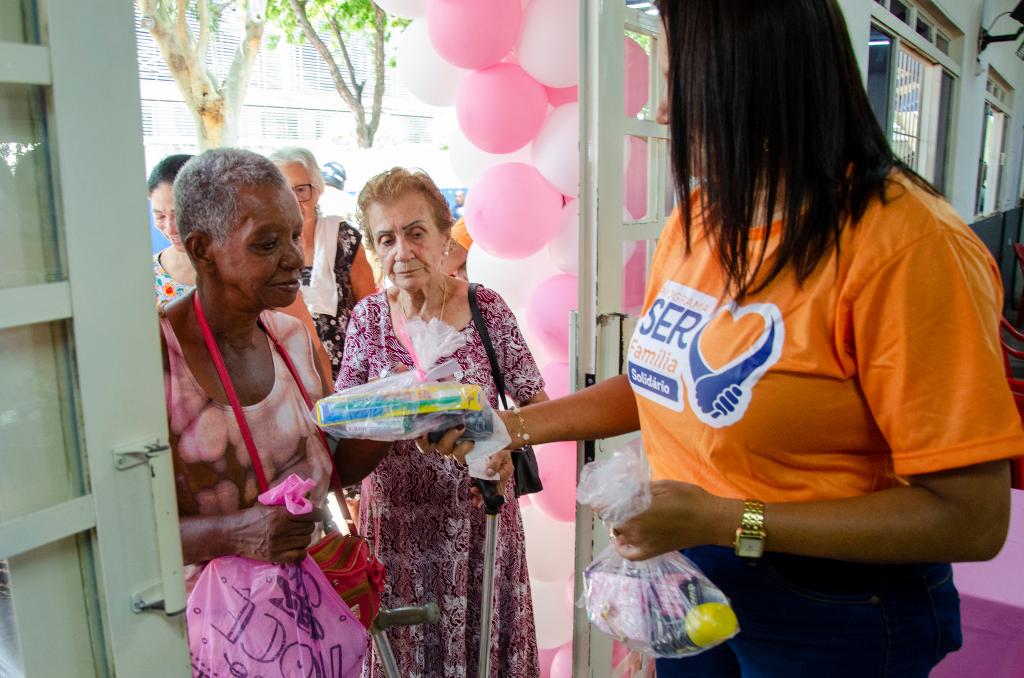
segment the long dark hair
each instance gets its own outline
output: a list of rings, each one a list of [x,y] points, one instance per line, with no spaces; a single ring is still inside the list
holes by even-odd
[[[928,185],[895,157],[870,107],[842,14],[834,0],[661,0],[659,7],[666,31],[669,62],[670,150],[688,252],[691,244],[692,186],[700,186],[698,207],[725,274],[728,292],[738,299],[761,290],[790,266],[801,284],[838,243],[845,223],[858,221],[873,198],[885,199],[886,179],[895,167],[923,185]],[[782,206],[782,234],[777,250],[767,257],[772,215]],[[751,252],[751,230],[763,220],[769,231]]]

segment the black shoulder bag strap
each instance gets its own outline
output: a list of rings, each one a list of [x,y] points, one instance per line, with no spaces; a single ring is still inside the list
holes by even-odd
[[[506,398],[506,386],[487,327],[479,308],[477,293],[479,287],[478,283],[470,283],[468,298],[473,321],[481,337],[490,365],[493,378],[498,391],[499,398],[504,409],[508,410],[508,404]],[[514,452],[512,456],[515,468],[515,492],[517,497],[542,491],[543,489],[535,454],[531,446],[527,445]]]
[[[506,386],[487,327],[480,311],[477,295],[479,284],[470,282],[469,289],[469,302],[473,320],[480,335],[489,361],[491,370],[501,403],[503,408],[507,410],[508,406],[505,393]]]

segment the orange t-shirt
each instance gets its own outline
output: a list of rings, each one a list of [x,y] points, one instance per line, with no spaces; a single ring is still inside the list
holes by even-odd
[[[1023,429],[1004,375],[998,331],[1002,294],[998,268],[984,247],[947,203],[894,174],[887,205],[876,199],[856,226],[844,228],[838,254],[827,255],[801,287],[791,270],[739,304],[721,298],[724,286],[721,268],[695,217],[691,253],[687,255],[678,213],[665,226],[653,261],[643,313],[629,345],[627,373],[636,395],[644,444],[656,478],[692,482],[718,496],[776,501],[804,501],[859,496],[899,484],[902,477],[1024,455]],[[781,224],[774,225],[768,253],[772,253]]]
[[[451,237],[463,247],[467,250],[472,246],[473,241],[468,232],[468,229],[464,218],[460,218],[453,226],[451,230]]]

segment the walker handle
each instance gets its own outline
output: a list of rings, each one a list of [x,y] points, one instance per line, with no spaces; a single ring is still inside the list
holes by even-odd
[[[486,515],[497,515],[505,501],[505,496],[497,491],[497,482],[477,478],[473,479],[474,484],[479,490],[483,498],[485,511]]]
[[[380,610],[372,623],[371,632],[382,632],[393,626],[411,626],[425,623],[434,624],[438,622],[440,617],[439,607],[432,602],[421,606],[415,606],[401,607],[388,610]]]

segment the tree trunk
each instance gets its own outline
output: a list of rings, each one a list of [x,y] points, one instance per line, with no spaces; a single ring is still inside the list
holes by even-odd
[[[374,63],[375,85],[371,114],[371,118],[367,126],[368,147],[372,146],[375,135],[379,126],[382,110],[382,105],[385,86],[385,71],[386,61],[384,44],[387,18],[385,12],[374,2]]]
[[[242,0],[242,7],[246,13],[245,35],[235,55],[227,77],[223,83],[218,83],[216,77],[207,68],[206,57],[211,27],[207,0],[197,0],[197,14],[199,22],[199,37],[195,39],[185,20],[188,0],[176,0],[173,18],[169,6],[172,0],[137,0],[144,22],[156,42],[196,124],[199,151],[236,144],[239,119],[253,65],[259,49],[266,20],[266,0]]]
[[[306,40],[315,48],[328,70],[337,91],[354,117],[357,144],[359,148],[371,148],[380,122],[385,82],[385,70],[386,63],[384,45],[387,16],[374,2],[374,91],[369,118],[362,97],[366,81],[360,82],[353,64],[349,57],[345,36],[338,21],[332,18],[327,22],[343,58],[348,78],[347,82],[338,61],[310,21],[306,8],[306,0],[286,0]]]

